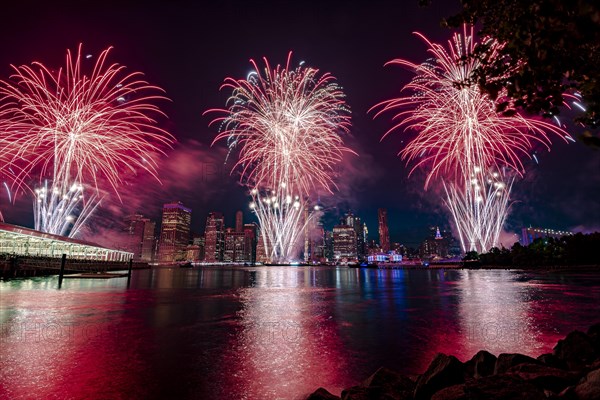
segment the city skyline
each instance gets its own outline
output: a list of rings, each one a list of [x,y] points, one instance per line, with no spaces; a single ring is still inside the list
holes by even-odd
[[[104,47],[113,44],[115,58],[130,69],[143,71],[148,79],[164,88],[172,102],[165,109],[169,119],[160,123],[179,139],[167,157],[161,160],[159,170],[162,186],[141,175],[140,182],[129,182],[124,191],[125,202],[120,208],[115,198],[108,199],[108,208],[93,221],[94,229],[109,231],[115,210],[125,215],[139,211],[157,221],[162,204],[177,198],[202,214],[221,209],[228,217],[240,209],[250,216],[247,195],[237,183],[239,177],[229,175],[230,164],[225,165],[226,148],[222,146],[208,147],[217,132],[207,126],[210,118],[200,116],[205,110],[222,105],[224,95],[217,90],[225,75],[243,79],[248,72],[248,59],[267,56],[275,62],[283,62],[288,51],[293,50],[296,58],[335,75],[348,95],[348,101],[353,111],[352,142],[348,145],[360,154],[355,160],[345,160],[340,168],[341,178],[336,196],[331,199],[322,224],[329,230],[347,210],[354,210],[376,232],[378,208],[388,208],[390,240],[418,244],[428,226],[450,226],[450,218],[443,208],[436,188],[423,192],[420,177],[408,177],[408,171],[396,154],[406,140],[400,136],[379,144],[379,134],[389,128],[389,122],[384,120],[372,121],[366,110],[377,102],[397,94],[401,87],[411,79],[407,71],[382,68],[384,61],[400,56],[418,63],[426,57],[426,48],[411,32],[418,29],[436,41],[446,42],[454,31],[439,27],[439,19],[453,13],[452,6],[442,5],[420,8],[414,3],[400,5],[380,4],[390,10],[389,16],[376,15],[380,18],[398,19],[400,30],[371,20],[355,28],[351,22],[373,12],[371,8],[353,4],[343,7],[336,3],[324,5],[317,18],[324,21],[333,16],[340,22],[323,25],[307,36],[285,31],[281,39],[265,38],[258,32],[249,32],[248,37],[240,42],[232,42],[229,49],[218,49],[206,42],[195,44],[193,37],[209,38],[215,26],[210,20],[210,16],[237,9],[235,4],[201,6],[185,5],[191,17],[199,14],[203,23],[188,24],[181,28],[167,20],[153,33],[147,23],[126,21],[129,25],[122,24],[135,8],[124,4],[121,13],[111,13],[109,7],[94,7],[93,11],[105,16],[103,24],[91,34],[88,25],[91,6],[68,10],[37,9],[42,14],[47,13],[62,21],[78,21],[69,32],[52,31],[41,40],[35,32],[46,31],[46,23],[38,15],[18,22],[31,33],[16,43],[4,42],[0,58],[0,75],[5,79],[10,73],[9,64],[22,65],[37,59],[50,66],[60,66],[65,48],[75,48],[81,41],[94,59]],[[518,233],[523,226],[540,226],[564,230],[595,230],[600,224],[600,203],[597,197],[598,178],[580,172],[598,170],[600,159],[597,153],[578,142],[569,144],[556,143],[551,153],[537,152],[538,166],[531,160],[526,178],[515,183],[513,190],[521,202],[513,204],[505,230]],[[0,208],[7,222],[32,226],[30,196],[20,193],[14,206],[9,204],[6,193],[2,192]],[[174,12],[172,6],[149,5],[142,15],[151,20],[157,20],[164,10]],[[169,35],[182,34],[181,29],[188,33],[176,48],[170,47]],[[192,220],[192,231],[202,232],[204,228],[202,217]],[[308,12],[301,10],[291,23],[300,27]],[[163,60],[179,60],[185,73],[176,73],[170,63]],[[4,33],[17,32],[11,20],[0,31]],[[270,16],[278,17],[290,9],[285,5],[280,11],[269,10]],[[143,43],[153,43],[152,52],[145,51]],[[569,126],[570,133],[576,137],[580,131]],[[312,45],[321,37],[326,39],[318,46]],[[562,113],[561,120],[568,121],[569,113]],[[374,77],[364,83],[364,73]],[[22,5],[11,5],[17,14]],[[282,26],[278,18],[273,18],[275,26]],[[383,44],[376,39],[389,38]]]

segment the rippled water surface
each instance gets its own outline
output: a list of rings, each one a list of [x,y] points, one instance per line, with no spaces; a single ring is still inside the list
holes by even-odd
[[[0,282],[0,398],[21,399],[85,398],[156,399],[162,398],[193,399],[296,399],[322,386],[337,394],[345,387],[356,384],[382,364],[408,374],[422,372],[436,352],[445,352],[466,360],[481,348],[493,352],[523,352],[534,356],[551,351],[557,340],[573,329],[583,329],[600,320],[600,275],[578,273],[532,273],[498,270],[364,270],[341,268],[260,267],[231,269],[159,269],[135,271],[128,290],[125,277],[108,280],[65,280],[62,289],[57,291],[57,277]]]

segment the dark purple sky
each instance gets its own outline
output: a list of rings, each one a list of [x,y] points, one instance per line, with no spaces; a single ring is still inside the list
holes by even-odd
[[[249,59],[265,56],[274,64],[285,61],[288,50],[294,51],[294,60],[331,72],[345,89],[353,118],[352,139],[347,143],[361,155],[347,159],[337,198],[330,201],[332,209],[327,220],[328,226],[337,219],[336,214],[351,208],[367,222],[372,238],[376,238],[377,207],[386,207],[388,211],[392,240],[414,245],[423,238],[430,224],[448,225],[448,219],[436,193],[422,191],[423,179],[418,176],[407,177],[408,170],[396,154],[411,135],[398,133],[380,143],[379,139],[391,123],[389,116],[373,121],[367,110],[377,102],[397,95],[412,75],[398,67],[382,67],[386,61],[399,57],[419,62],[427,57],[425,43],[410,33],[419,31],[435,41],[447,41],[452,32],[439,26],[440,20],[457,9],[458,2],[434,1],[432,7],[420,8],[415,0],[349,2],[328,0],[267,2],[236,1],[92,2],[20,2],[2,6],[3,21],[0,27],[0,77],[5,80],[10,73],[9,64],[24,64],[37,60],[53,68],[63,65],[66,48],[74,49],[82,41],[85,53],[97,54],[110,44],[115,47],[110,60],[145,73],[149,81],[165,89],[172,102],[163,106],[170,119],[160,123],[175,135],[179,142],[161,168],[162,187],[143,178],[123,189],[124,203],[108,202],[100,217],[137,210],[158,218],[162,202],[180,199],[193,209],[193,229],[203,230],[206,215],[211,209],[226,212],[227,224],[232,225],[236,209],[247,209],[247,197],[223,164],[225,153],[224,145],[208,148],[217,131],[207,126],[211,118],[201,116],[206,109],[223,106],[227,94],[217,91],[225,76],[244,77],[250,70]],[[527,176],[515,184],[513,209],[507,224],[509,231],[526,225],[563,229],[600,229],[600,153],[579,143],[571,144],[555,141],[552,152],[538,152],[539,165],[526,159]],[[5,197],[0,197],[0,206],[8,222],[31,225],[30,198],[21,197],[15,206],[7,205]]]

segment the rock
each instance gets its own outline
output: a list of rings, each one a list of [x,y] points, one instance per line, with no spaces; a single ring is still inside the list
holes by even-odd
[[[431,398],[431,400],[466,400],[465,387],[463,383],[458,385],[454,385],[443,389],[435,393]]]
[[[433,394],[442,389],[454,385],[464,383],[464,375],[465,369],[464,364],[453,356],[449,356],[444,354],[438,353],[434,359],[430,364],[426,372],[421,376],[417,382],[414,394],[415,399],[429,399]]]
[[[557,396],[558,399],[565,400],[578,400],[576,395],[575,392],[575,388],[574,386],[570,386],[566,388]]]
[[[596,356],[600,356],[600,323],[596,323],[598,324],[593,325],[588,329],[587,334],[591,341],[596,353]]]
[[[468,362],[464,364],[469,366],[468,369],[472,368],[472,371],[468,371],[469,375],[475,378],[485,377],[493,374],[494,372],[497,357],[490,353],[484,350],[481,350],[468,361]]]
[[[597,369],[590,372],[583,378],[580,381],[575,387],[575,393],[579,400],[596,400],[600,399],[600,369]]]
[[[321,387],[307,397],[306,400],[340,400],[340,397],[334,395],[329,392],[325,389]]]
[[[381,388],[382,392],[397,397],[404,397],[408,395],[412,396],[415,386],[415,382],[397,372],[381,366],[377,371],[364,381],[360,386],[374,388]]]
[[[538,360],[531,358],[531,357],[516,353],[503,353],[498,356],[497,360],[495,365],[494,374],[502,374],[506,372],[510,368],[520,364],[527,363],[534,364],[538,363],[541,364]]]
[[[564,369],[564,370],[568,369],[566,362],[560,359],[554,355],[550,353],[546,353],[541,355],[536,359],[545,365],[554,368]]]
[[[498,400],[547,400],[543,391],[535,386],[516,377],[505,375],[494,375],[471,381],[465,385],[465,392],[467,400],[487,400],[491,399]]]
[[[349,388],[342,391],[341,398],[343,400],[408,400],[413,397],[395,397],[390,394],[384,392],[381,387],[371,387],[355,386],[350,388]]]
[[[560,359],[566,362],[569,369],[576,370],[581,370],[588,363],[594,360],[595,351],[590,337],[586,334],[580,331],[573,331],[566,336],[565,339],[559,340],[553,350],[553,354]]]
[[[524,363],[509,368],[506,374],[516,376],[527,382],[532,384],[541,389],[547,389],[557,393],[560,392],[568,386],[576,383],[579,377],[577,373],[550,367],[545,365]]]

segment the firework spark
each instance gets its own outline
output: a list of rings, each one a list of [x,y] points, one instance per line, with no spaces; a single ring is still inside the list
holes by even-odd
[[[455,34],[447,50],[441,45],[430,42],[422,35],[417,33],[427,44],[432,58],[421,65],[400,59],[386,63],[406,66],[417,75],[404,88],[410,95],[385,101],[376,105],[376,116],[389,111],[396,112],[394,120],[399,120],[381,139],[398,129],[418,131],[418,135],[400,152],[401,158],[412,165],[411,174],[418,168],[426,168],[428,172],[425,182],[425,190],[434,178],[442,178],[445,183],[447,198],[446,202],[458,229],[464,251],[472,250],[487,251],[492,245],[496,245],[509,208],[508,200],[513,179],[501,183],[494,179],[494,184],[501,184],[502,192],[498,192],[497,187],[490,191],[484,187],[487,177],[507,168],[521,176],[524,172],[523,157],[531,157],[531,150],[538,143],[548,148],[551,143],[548,133],[556,134],[565,139],[571,138],[561,127],[539,120],[529,119],[517,114],[506,116],[496,112],[496,103],[483,93],[472,79],[473,73],[481,61],[472,56],[475,46],[472,28],[469,34],[465,25],[463,34]],[[501,45],[494,42],[488,42],[489,57],[495,57]],[[473,186],[473,180],[482,182]],[[504,100],[502,93],[498,98]]]
[[[310,196],[320,191],[332,193],[335,188],[334,166],[341,161],[344,153],[352,151],[343,145],[342,133],[348,132],[350,125],[350,114],[341,89],[335,82],[335,78],[327,73],[319,76],[319,70],[300,65],[294,69],[290,68],[291,56],[289,52],[286,65],[272,68],[266,58],[264,71],[251,59],[253,70],[246,79],[227,78],[221,88],[233,90],[227,102],[227,109],[215,111],[225,114],[212,122],[221,124],[220,132],[213,143],[226,138],[231,150],[239,148],[239,157],[232,170],[240,170],[240,181],[249,188],[252,199],[251,206],[259,219],[263,240],[268,257],[273,262],[285,262],[293,258],[298,238],[308,220],[301,216],[310,201]]]
[[[157,179],[157,159],[163,148],[171,145],[175,139],[168,133],[156,126],[155,116],[165,116],[152,101],[165,99],[163,90],[142,80],[140,72],[126,73],[124,66],[107,63],[110,47],[100,54],[89,75],[85,74],[80,44],[76,56],[67,51],[66,67],[53,71],[37,61],[30,66],[13,66],[14,73],[9,81],[0,81],[0,117],[7,128],[0,154],[8,160],[7,165],[15,169],[14,186],[28,186],[28,178],[35,174],[40,177],[34,207],[36,228],[50,233],[74,236],[102,199],[101,188],[109,188],[120,198],[118,188],[126,176],[144,170]],[[93,193],[87,197],[83,194],[85,187],[89,187]],[[75,213],[79,213],[79,223],[75,222]],[[49,176],[50,184],[45,181]]]

